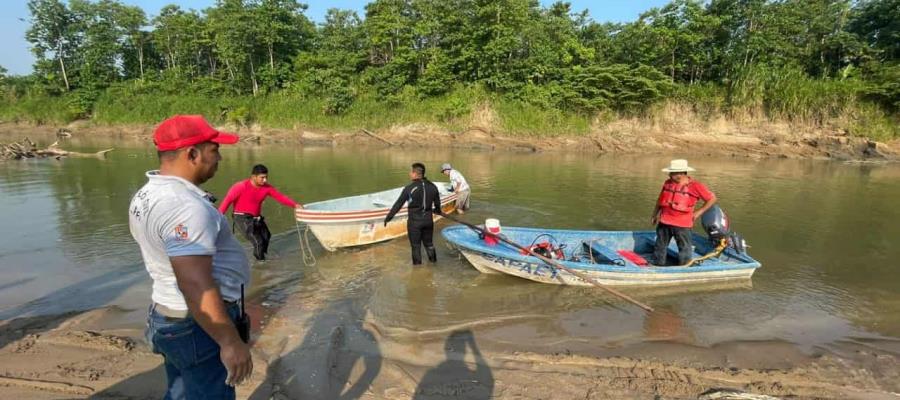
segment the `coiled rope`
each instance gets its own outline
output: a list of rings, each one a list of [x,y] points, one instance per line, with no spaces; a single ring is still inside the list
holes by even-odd
[[[310,229],[307,224],[303,224],[303,229],[300,225],[300,222],[295,220],[295,224],[299,239],[299,244],[302,261],[305,266],[316,266],[317,261],[309,243],[309,235]]]
[[[722,238],[719,243],[717,247],[712,250],[712,251],[705,255],[691,260],[685,265],[682,267],[690,267],[701,262],[714,257],[718,257],[728,246],[728,239]]]

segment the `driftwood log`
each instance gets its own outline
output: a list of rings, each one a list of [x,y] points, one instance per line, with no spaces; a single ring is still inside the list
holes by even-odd
[[[85,153],[63,150],[58,147],[58,141],[40,150],[35,143],[26,137],[23,141],[6,144],[0,144],[0,159],[14,159],[45,158],[50,157],[58,159],[65,157],[86,157],[105,158],[106,154],[114,149],[111,148],[93,153]]]
[[[383,142],[391,146],[395,144],[390,141],[377,135],[374,133],[366,129],[361,129],[361,132],[365,133],[367,135]]]

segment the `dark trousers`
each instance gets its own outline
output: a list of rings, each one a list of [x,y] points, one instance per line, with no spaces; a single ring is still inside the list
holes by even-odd
[[[411,252],[413,265],[420,265],[422,262],[421,249],[421,245],[424,245],[427,256],[430,262],[436,262],[436,251],[433,244],[433,234],[434,226],[430,211],[427,216],[415,218],[411,215],[407,222],[408,235],[411,246]]]
[[[685,265],[691,260],[693,251],[692,245],[691,230],[690,228],[677,227],[661,223],[658,223],[656,230],[657,234],[654,251],[654,255],[655,265],[662,266],[666,265],[667,248],[673,236],[679,249],[678,256],[678,265]]]
[[[267,252],[271,235],[263,216],[256,217],[242,214],[235,214],[233,218],[235,226],[253,246],[254,257],[258,260],[264,260]]]

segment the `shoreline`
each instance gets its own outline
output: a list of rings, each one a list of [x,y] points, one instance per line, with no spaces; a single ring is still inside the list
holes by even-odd
[[[850,340],[803,351],[793,344],[780,341],[733,341],[702,347],[663,337],[616,348],[603,349],[600,354],[588,355],[565,351],[542,351],[538,349],[503,349],[474,327],[459,327],[446,337],[412,338],[381,328],[370,313],[344,302],[313,305],[301,314],[286,304],[272,315],[255,336],[253,378],[238,388],[238,398],[262,399],[329,398],[396,399],[489,398],[509,399],[530,398],[650,398],[697,399],[704,393],[723,388],[755,394],[789,398],[900,399],[900,340]],[[103,330],[103,322],[122,312],[110,306],[84,312],[17,319],[0,323],[0,371],[0,397],[45,399],[72,398],[120,399],[125,398],[160,398],[165,389],[165,376],[159,356],[151,354],[142,340],[140,327]]]
[[[678,123],[634,119],[616,121],[585,135],[535,136],[504,135],[495,133],[489,128],[473,126],[461,132],[451,132],[445,129],[424,124],[401,125],[373,132],[362,128],[355,131],[334,131],[301,128],[289,129],[222,125],[217,128],[240,134],[242,145],[263,145],[290,144],[327,147],[362,146],[409,148],[452,148],[497,151],[597,154],[645,154],[689,156],[725,156],[755,159],[774,158],[812,159],[860,162],[890,162],[900,160],[900,140],[884,143],[820,129],[804,129],[774,122],[739,124],[722,120],[701,125],[695,122]],[[26,123],[0,122],[0,136],[16,141],[28,136],[53,137],[63,131],[72,138],[104,138],[149,143],[154,125],[97,125],[87,121],[78,121],[67,125],[37,125]]]

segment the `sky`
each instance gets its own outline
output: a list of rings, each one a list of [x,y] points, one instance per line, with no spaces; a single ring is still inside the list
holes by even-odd
[[[34,58],[29,49],[29,45],[24,36],[28,26],[29,15],[25,0],[0,0],[0,64],[12,74],[31,74]],[[587,9],[594,20],[602,22],[623,22],[635,20],[640,13],[654,7],[660,7],[670,0],[570,0],[573,10],[578,11]],[[362,0],[334,0],[326,1],[306,0],[309,6],[306,15],[317,23],[322,21],[328,8],[354,9],[364,16],[364,5],[370,1]],[[120,0],[126,4],[141,6],[151,19],[166,4],[177,4],[183,8],[201,10],[214,4],[216,0]],[[540,0],[546,6],[553,3],[553,0]]]

